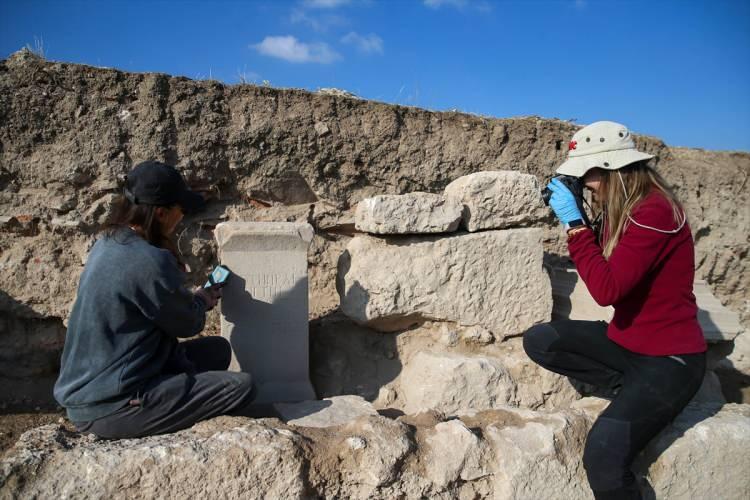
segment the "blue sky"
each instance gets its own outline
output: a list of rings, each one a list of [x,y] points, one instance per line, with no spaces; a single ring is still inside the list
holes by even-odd
[[[576,0],[335,0],[243,1],[72,1],[0,0],[0,58],[28,45],[42,44],[47,59],[110,67],[139,72],[154,71],[196,78],[212,78],[233,84],[244,81],[314,90],[324,87],[342,88],[368,99],[438,110],[454,109],[494,117],[534,115],[575,120],[582,124],[604,119],[622,122],[638,132],[658,136],[670,145],[750,151],[750,0],[614,1]]]

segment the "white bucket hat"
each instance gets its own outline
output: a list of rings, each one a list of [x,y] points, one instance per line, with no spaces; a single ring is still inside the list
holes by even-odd
[[[616,170],[635,162],[652,158],[655,156],[636,150],[630,131],[624,125],[608,121],[600,121],[591,124],[576,132],[569,144],[568,159],[555,171],[559,174],[581,177],[589,170],[596,167],[609,170]]]

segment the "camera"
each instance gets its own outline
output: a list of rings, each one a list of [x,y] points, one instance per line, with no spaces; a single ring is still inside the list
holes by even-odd
[[[581,179],[577,177],[565,175],[559,175],[554,177],[567,187],[574,196],[579,209],[584,221],[588,226],[590,223],[583,205],[584,201],[583,193],[584,185]],[[549,201],[552,195],[552,191],[546,186],[541,192],[542,198],[546,206],[549,206]]]

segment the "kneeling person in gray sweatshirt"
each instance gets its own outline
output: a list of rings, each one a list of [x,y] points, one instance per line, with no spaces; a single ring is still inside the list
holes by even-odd
[[[202,208],[203,198],[189,190],[178,171],[162,163],[148,161],[137,165],[128,175],[124,197],[113,225],[107,228],[92,248],[79,283],[77,296],[68,325],[60,372],[54,391],[55,397],[79,430],[108,438],[128,438],[172,432],[189,427],[198,421],[242,409],[252,401],[255,392],[249,373],[226,372],[231,358],[231,347],[223,337],[208,337],[179,343],[177,338],[196,336],[204,328],[206,311],[214,307],[222,294],[219,287],[191,291],[186,288],[184,266],[179,262],[171,237],[184,212]]]

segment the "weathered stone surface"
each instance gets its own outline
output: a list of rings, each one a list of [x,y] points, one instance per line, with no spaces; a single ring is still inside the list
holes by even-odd
[[[374,416],[378,414],[372,405],[360,396],[340,396],[314,401],[307,401],[296,403],[273,405],[282,418],[290,425],[301,427],[330,427],[344,424],[364,416]]]
[[[412,449],[413,444],[409,438],[409,431],[407,425],[379,416],[373,417],[364,417],[343,427],[342,433],[351,436],[339,445],[339,455],[343,484],[365,485],[365,489],[360,489],[358,493],[364,497],[368,496],[374,488],[385,486],[397,480],[403,460]]]
[[[315,393],[309,380],[309,361],[307,249],[313,237],[313,228],[308,224],[261,222],[227,222],[217,225],[215,233],[219,248],[220,259],[233,273],[225,284],[221,308],[222,316],[221,325],[222,335],[230,341],[233,350],[232,369],[251,373],[258,389],[257,402],[301,401],[315,399]]]
[[[643,473],[647,472],[649,481],[657,499],[747,499],[750,494],[750,405],[727,404],[723,406],[690,404],[668,428],[652,441],[639,460],[638,467]]]
[[[380,195],[362,200],[357,206],[355,214],[355,225],[358,230],[375,234],[408,234],[452,232],[457,229],[462,217],[463,205],[455,199],[445,197],[439,194],[419,192],[414,192],[402,195]]]
[[[215,420],[178,433],[140,439],[112,441],[98,441],[66,432],[57,425],[45,426],[26,433],[17,446],[18,453],[0,466],[0,498],[104,498],[121,499],[144,498],[299,498],[305,494],[304,463],[300,437],[290,431],[241,419],[215,430]]]
[[[339,263],[338,288],[343,312],[356,321],[384,331],[397,330],[426,319],[450,321],[465,325],[482,325],[499,339],[522,332],[533,324],[549,320],[552,304],[549,280],[542,267],[541,229],[528,228],[455,235],[442,238],[405,238],[397,239],[357,236],[351,240]]]
[[[492,447],[495,457],[493,482],[495,499],[523,499],[534,500],[546,498],[565,499],[582,499],[593,498],[582,466],[581,455],[589,425],[588,419],[581,414],[569,413],[543,414],[526,410],[506,408],[501,415],[496,416],[503,424],[490,425],[484,429],[484,434]]]
[[[548,209],[544,206],[540,193],[540,186],[535,176],[514,171],[483,171],[460,177],[446,186],[444,193],[447,198],[456,200],[464,206],[463,217],[463,226],[470,232],[486,229],[498,229],[530,225],[549,215]]]
[[[487,409],[507,404],[513,396],[514,385],[507,371],[500,360],[481,356],[465,356],[457,354],[433,352],[420,352],[415,355],[404,368],[401,380],[401,390],[404,400],[404,412],[411,413],[432,409],[451,414],[471,409],[480,410]]]
[[[130,440],[106,441],[69,432],[59,425],[49,425],[27,432],[0,462],[0,498],[354,498],[473,498],[578,500],[592,498],[581,462],[585,438],[592,423],[608,402],[597,398],[584,398],[565,411],[545,412],[507,407],[462,413],[448,422],[436,411],[391,420],[382,416],[366,416],[334,428],[297,427],[293,432],[274,418],[254,421],[238,417],[219,417],[174,434]],[[636,463],[635,474],[645,474],[655,494],[645,498],[688,500],[699,498],[746,499],[750,484],[747,473],[750,456],[750,405],[691,405],[649,445]]]
[[[426,439],[428,448],[425,452],[425,464],[427,477],[439,488],[443,488],[458,480],[467,481],[473,481],[491,474],[489,465],[492,459],[491,452],[488,445],[470,430],[459,419],[439,423],[435,426],[434,431]]]

